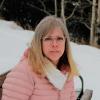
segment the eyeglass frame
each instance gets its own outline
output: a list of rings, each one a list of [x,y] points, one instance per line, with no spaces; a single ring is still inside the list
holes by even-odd
[[[64,36],[55,36],[57,37],[51,36],[46,36],[41,38],[43,42],[50,44],[53,43],[54,40],[56,40],[56,43],[60,43],[58,44],[63,43],[66,41],[66,37]]]

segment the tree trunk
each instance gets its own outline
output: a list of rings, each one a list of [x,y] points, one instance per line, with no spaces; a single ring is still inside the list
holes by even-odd
[[[93,0],[92,11],[91,26],[90,39],[90,45],[94,45],[95,35],[95,28],[96,16],[96,0]]]
[[[55,0],[55,16],[57,16],[57,0]]]
[[[97,16],[97,23],[99,26],[100,22],[100,0],[98,0],[98,5]]]
[[[64,7],[64,0],[61,0],[61,17],[65,25],[66,25],[65,15],[63,14],[65,14],[64,11],[65,10]]]

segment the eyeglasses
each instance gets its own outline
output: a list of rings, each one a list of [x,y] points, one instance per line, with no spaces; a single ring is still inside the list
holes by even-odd
[[[48,43],[53,43],[51,42],[56,41],[58,43],[64,43],[65,41],[65,37],[60,36],[56,37],[50,37],[52,36],[48,37],[44,37],[42,38],[43,42]]]

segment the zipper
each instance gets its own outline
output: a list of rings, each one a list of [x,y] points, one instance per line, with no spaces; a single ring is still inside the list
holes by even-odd
[[[61,90],[58,90],[58,100],[60,100],[61,96],[60,94]]]

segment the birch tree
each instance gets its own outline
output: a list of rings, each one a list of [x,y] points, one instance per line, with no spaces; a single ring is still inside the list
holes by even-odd
[[[55,4],[55,16],[57,16],[57,0],[55,0],[54,4],[55,2],[54,6]]]
[[[98,0],[98,5],[97,16],[97,24],[100,24],[100,0]]]
[[[61,0],[61,18],[62,18],[65,25],[66,25],[65,14],[65,10],[64,1],[66,0]]]
[[[94,45],[95,35],[95,28],[96,16],[96,0],[93,0],[92,11],[91,26],[90,35],[90,45]]]

